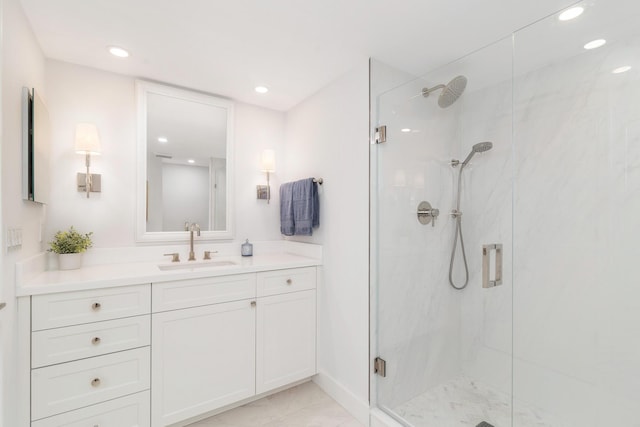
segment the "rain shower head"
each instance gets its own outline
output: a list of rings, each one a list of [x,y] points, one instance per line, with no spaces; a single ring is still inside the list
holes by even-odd
[[[493,145],[492,142],[484,142],[478,143],[472,146],[472,150],[471,151],[467,157],[462,163],[462,167],[466,166],[473,156],[477,153],[485,152],[491,149],[492,149]]]
[[[447,108],[457,101],[459,97],[463,94],[467,84],[467,77],[460,75],[451,80],[447,85],[442,84],[429,88],[423,88],[422,93],[423,97],[428,97],[433,92],[442,88],[442,91],[438,99],[438,105],[442,108]]]

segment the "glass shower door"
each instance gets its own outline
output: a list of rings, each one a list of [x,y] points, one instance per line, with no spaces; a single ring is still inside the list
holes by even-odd
[[[376,62],[372,63],[374,127],[386,126],[386,142],[372,146],[372,275],[374,286],[374,353],[386,362],[386,377],[377,376],[373,385],[375,404],[405,425],[418,427],[511,426],[512,312],[511,248],[512,240],[511,206],[512,42],[509,38],[420,78],[407,78],[406,74]],[[502,249],[502,282],[497,286],[483,288],[483,264],[487,283],[496,280],[496,246]],[[464,256],[457,226],[459,216],[465,250]],[[383,88],[400,80],[407,82],[388,91]],[[468,85],[461,91],[458,76],[465,76]],[[429,223],[423,225],[417,216],[421,205],[423,218]],[[449,271],[456,237],[453,267]],[[455,86],[437,87],[453,81]],[[458,179],[461,183],[458,203]],[[469,278],[465,273],[465,257]]]
[[[561,427],[640,426],[638,412],[640,397],[640,289],[638,277],[638,239],[640,235],[640,53],[640,7],[637,2],[614,0],[582,2],[584,13],[573,21],[563,22],[553,16],[515,33],[514,122],[515,159],[514,238],[514,402],[516,426],[530,426],[522,416],[537,417],[540,426]],[[586,49],[584,45],[596,39],[606,40],[606,44],[596,49]]]

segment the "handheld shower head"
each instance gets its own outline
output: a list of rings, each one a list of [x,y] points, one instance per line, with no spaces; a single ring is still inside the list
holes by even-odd
[[[471,151],[467,157],[462,163],[462,167],[466,166],[473,156],[477,153],[485,152],[491,149],[492,149],[493,145],[492,142],[484,142],[478,143],[472,146],[472,150]]]
[[[457,101],[464,91],[467,85],[467,77],[460,75],[451,80],[447,85],[442,84],[429,88],[423,88],[422,93],[423,97],[428,97],[431,92],[441,89],[443,89],[438,99],[438,105],[442,108],[447,108]]]

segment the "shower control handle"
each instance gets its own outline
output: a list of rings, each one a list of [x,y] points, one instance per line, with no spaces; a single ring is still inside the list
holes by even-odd
[[[435,221],[440,213],[439,209],[433,208],[429,202],[423,201],[418,205],[417,212],[417,217],[419,222],[424,225],[431,223],[433,228],[435,226]]]

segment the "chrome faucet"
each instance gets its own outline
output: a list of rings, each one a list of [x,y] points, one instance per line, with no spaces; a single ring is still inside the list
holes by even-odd
[[[188,225],[188,223],[185,223],[186,227],[190,233],[190,248],[188,261],[195,261],[196,259],[194,249],[194,230],[197,234],[197,236],[200,236],[201,234],[200,226],[196,223],[191,223],[193,224]]]

